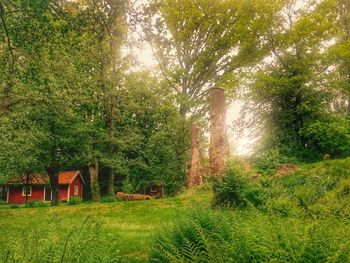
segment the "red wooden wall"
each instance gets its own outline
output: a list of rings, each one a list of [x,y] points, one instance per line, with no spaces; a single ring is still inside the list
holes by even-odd
[[[22,196],[22,192],[23,186],[10,186],[9,189],[9,198],[8,203],[25,203],[25,196]],[[43,201],[44,199],[44,186],[34,186],[36,185],[32,186],[32,192],[31,196],[28,196],[28,200],[39,200]]]
[[[60,190],[60,200],[64,200],[69,201],[69,198],[74,196],[74,189],[75,186],[78,186],[78,195],[75,195],[76,196],[80,196],[78,197],[83,198],[83,184],[82,180],[80,176],[77,176],[70,185],[61,185],[59,186]],[[9,191],[8,195],[9,195],[8,203],[15,203],[19,204],[21,203],[25,203],[25,196],[22,196],[22,192],[23,186],[15,186],[11,185],[10,187],[9,185]],[[44,186],[42,185],[32,185],[32,192],[31,196],[27,196],[29,201],[31,200],[44,201]],[[69,197],[68,194],[68,190],[69,192]]]
[[[77,176],[73,181],[70,186],[70,197],[73,197],[74,195],[74,187],[77,186],[78,186],[78,195],[75,196],[79,196],[82,200],[83,196],[82,194],[83,188],[83,183],[80,176]]]
[[[61,185],[59,186],[60,192],[60,200],[62,201],[64,198],[67,202],[68,200],[68,185]]]

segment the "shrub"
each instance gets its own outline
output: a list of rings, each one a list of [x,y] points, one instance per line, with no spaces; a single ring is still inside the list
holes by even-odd
[[[12,204],[11,203],[10,208],[13,209],[19,208],[19,205],[17,204]]]
[[[69,199],[69,200],[68,204],[71,205],[77,205],[81,204],[82,201],[80,197],[76,196],[72,197]]]
[[[253,167],[260,173],[266,175],[271,175],[275,173],[276,169],[277,166],[284,163],[298,163],[297,159],[293,158],[287,157],[281,154],[279,150],[275,148],[276,149],[271,149],[262,153],[260,153],[253,157],[252,160]]]
[[[49,205],[49,204],[44,202],[40,200],[29,200],[26,205],[26,207],[32,208],[37,207],[45,207]]]
[[[213,206],[245,206],[249,204],[257,206],[263,203],[265,196],[264,191],[256,185],[236,166],[228,166],[227,170],[224,177],[218,180],[213,182],[213,187],[214,195]]]
[[[119,200],[115,197],[111,196],[105,196],[101,198],[100,202],[103,203],[109,203],[118,201]]]

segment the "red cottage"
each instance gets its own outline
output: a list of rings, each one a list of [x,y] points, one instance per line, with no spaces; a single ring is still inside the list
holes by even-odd
[[[26,176],[20,176],[17,178],[4,185],[0,186],[0,197],[8,202],[6,203],[14,203],[16,204],[25,203],[26,195],[26,189],[28,194],[28,200],[51,201],[52,195],[52,191],[50,186],[49,179],[48,175],[33,174],[35,175],[29,175],[28,182],[28,188],[25,187],[26,180]],[[67,171],[59,173],[59,178],[60,200],[63,201],[69,201],[70,197],[77,196],[83,199],[83,192],[85,183],[79,171]]]

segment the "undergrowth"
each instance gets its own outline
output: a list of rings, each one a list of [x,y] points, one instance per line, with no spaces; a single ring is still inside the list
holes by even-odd
[[[200,210],[185,216],[177,215],[176,225],[172,228],[168,227],[156,236],[154,244],[152,248],[151,261],[156,262],[350,262],[350,242],[348,238],[350,234],[350,160],[345,160],[307,165],[301,167],[294,173],[282,176],[278,175],[262,177],[256,181],[251,179],[236,167],[229,167],[224,178],[213,186],[216,199],[216,205],[221,208],[214,210]]]
[[[246,211],[235,213],[227,213],[200,210],[181,218],[173,228],[164,230],[156,236],[152,249],[151,262],[282,262],[350,262],[350,243],[348,239],[350,232],[350,225],[345,221],[340,221],[333,217],[326,220],[301,220],[293,218],[285,218],[277,216],[272,217],[256,211]]]
[[[100,228],[100,224],[88,217],[80,223],[73,225],[66,231],[62,231],[64,222],[59,217],[53,217],[47,226],[46,231],[41,231],[30,229],[22,229],[22,231],[17,231],[9,232],[7,238],[7,243],[0,248],[0,261],[17,263],[28,262],[49,262],[54,263],[58,262],[62,263],[109,262],[120,262],[121,258],[118,254],[118,250],[115,244],[115,237],[101,234]]]

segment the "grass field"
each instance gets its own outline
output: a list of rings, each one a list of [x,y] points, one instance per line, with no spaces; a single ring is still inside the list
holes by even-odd
[[[197,189],[193,189],[175,198],[166,198],[154,200],[127,202],[101,203],[84,203],[76,206],[64,205],[57,207],[50,207],[28,208],[20,207],[12,210],[8,205],[0,205],[0,247],[5,248],[8,241],[9,234],[17,232],[36,230],[40,232],[48,231],[51,220],[60,220],[60,230],[63,234],[75,227],[79,227],[88,216],[92,220],[101,223],[101,233],[110,237],[116,242],[115,246],[121,255],[127,259],[139,259],[143,262],[148,256],[152,238],[153,232],[163,226],[171,224],[180,213],[193,209],[195,207],[209,207],[211,196],[208,186]]]
[[[61,252],[69,248],[76,249],[75,244],[80,242],[94,253],[104,255],[112,252],[123,262],[141,262],[148,261],[154,237],[163,229],[171,229],[181,216],[193,210],[201,209],[213,214],[223,214],[239,229],[241,237],[236,241],[248,242],[246,246],[256,247],[261,242],[269,243],[263,253],[267,254],[287,245],[291,247],[282,254],[294,253],[295,262],[307,252],[314,262],[327,262],[329,254],[340,253],[350,255],[350,248],[347,240],[350,233],[350,160],[340,160],[306,165],[301,167],[294,174],[281,177],[264,177],[259,183],[265,194],[265,202],[258,207],[250,207],[235,209],[219,209],[212,212],[210,208],[212,194],[210,185],[204,185],[198,188],[188,190],[174,198],[165,198],[156,200],[106,203],[85,203],[78,205],[62,205],[58,207],[20,208],[12,209],[7,205],[0,205],[0,261],[5,262],[37,262],[30,259],[37,256],[35,250],[46,242],[45,237],[53,236],[51,243],[60,242]],[[102,239],[94,239],[95,231],[85,230],[84,225],[88,222],[98,223],[99,229],[97,235]],[[70,260],[68,255],[63,255],[61,260],[39,260],[38,262],[87,262],[80,259]],[[70,241],[72,245],[67,245],[71,233],[75,233],[76,243]],[[32,250],[32,255],[22,257],[26,250]],[[331,247],[329,251],[324,251],[324,245]],[[18,260],[6,261],[9,256]],[[328,262],[347,262],[340,259]],[[51,251],[51,245],[44,251]],[[318,258],[313,255],[324,255]],[[89,239],[91,243],[83,243]],[[268,258],[263,262],[269,262]]]

